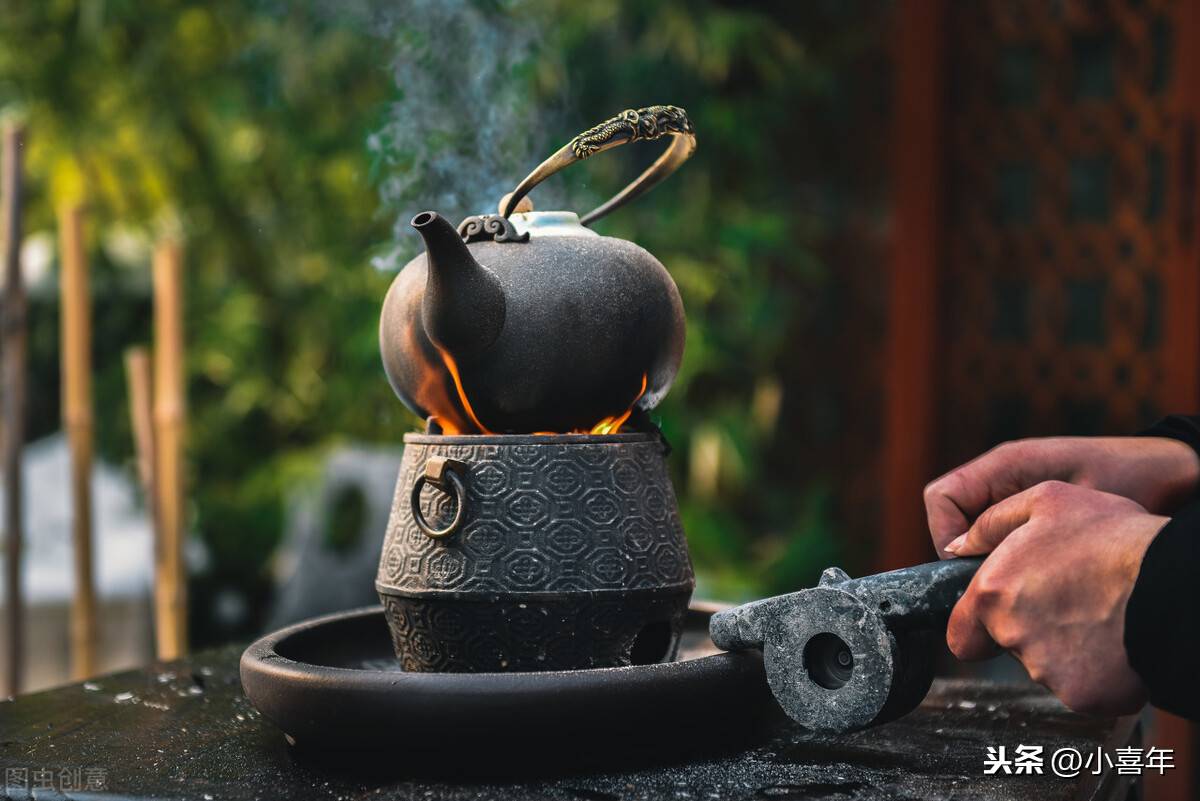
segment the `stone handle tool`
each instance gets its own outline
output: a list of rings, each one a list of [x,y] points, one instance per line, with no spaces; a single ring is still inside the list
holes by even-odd
[[[710,635],[716,645],[725,650],[762,649],[768,684],[780,706],[795,721],[814,731],[838,733],[861,729],[895,719],[913,710],[924,699],[932,682],[937,643],[944,635],[948,616],[984,559],[980,556],[939,561],[854,579],[835,566],[824,571],[817,587],[749,603],[711,616]]]

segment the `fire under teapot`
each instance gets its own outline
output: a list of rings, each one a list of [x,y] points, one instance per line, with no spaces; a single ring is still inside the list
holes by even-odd
[[[379,339],[384,366],[393,390],[409,408],[447,434],[510,433],[613,433],[636,411],[652,409],[666,394],[678,369],[684,348],[685,324],[681,299],[672,278],[656,258],[633,242],[597,234],[585,226],[655,186],[691,155],[695,146],[694,129],[683,108],[656,106],[625,112],[577,136],[539,166],[500,202],[499,214],[467,218],[456,228],[434,211],[421,212],[411,220],[427,248],[397,274],[383,304]],[[541,181],[568,165],[623,143],[671,136],[670,146],[645,172],[614,197],[582,218],[569,211],[534,212],[526,196]]]

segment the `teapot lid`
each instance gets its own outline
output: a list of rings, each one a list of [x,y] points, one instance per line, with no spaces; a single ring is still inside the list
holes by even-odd
[[[580,237],[599,237],[597,233],[582,225],[577,213],[569,211],[527,211],[513,214],[508,218],[519,235],[527,235],[531,238],[575,236]]]

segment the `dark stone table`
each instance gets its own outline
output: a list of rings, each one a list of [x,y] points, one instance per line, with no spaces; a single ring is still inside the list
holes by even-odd
[[[240,648],[231,647],[202,653],[188,659],[0,702],[0,798],[302,799],[306,801],[368,799],[565,799],[591,801],[614,799],[984,799],[1125,799],[1137,778],[1108,769],[1096,776],[1087,771],[1072,779],[1055,777],[1049,766],[1051,753],[1069,747],[1085,755],[1141,743],[1135,719],[1101,720],[1075,716],[1038,688],[969,681],[939,681],[920,709],[900,722],[837,739],[810,735],[791,725],[781,725],[755,745],[719,755],[696,753],[683,763],[636,768],[615,764],[606,772],[512,781],[420,781],[398,752],[357,764],[342,757],[318,759],[295,752],[280,733],[252,708],[242,693],[237,670]],[[1046,761],[1042,775],[983,774],[987,747],[1004,745],[1010,758],[1018,745],[1042,746]]]

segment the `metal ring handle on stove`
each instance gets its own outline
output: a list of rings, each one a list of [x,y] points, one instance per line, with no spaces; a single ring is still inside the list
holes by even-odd
[[[684,109],[668,105],[657,105],[639,109],[630,109],[578,135],[543,162],[520,183],[501,203],[499,210],[502,217],[508,218],[523,198],[542,181],[569,165],[598,153],[626,143],[642,140],[653,140],[668,136],[672,139],[666,151],[637,178],[608,201],[582,216],[580,223],[586,226],[648,191],[667,177],[694,153],[696,142],[694,128]]]
[[[463,462],[442,456],[432,456],[426,462],[424,471],[413,484],[410,496],[411,511],[414,521],[421,532],[431,539],[437,540],[449,537],[457,531],[463,521],[466,502],[466,488],[460,473],[465,474],[468,466]],[[425,517],[421,504],[421,493],[427,483],[452,496],[455,503],[455,512],[451,521],[443,528],[433,528]]]

